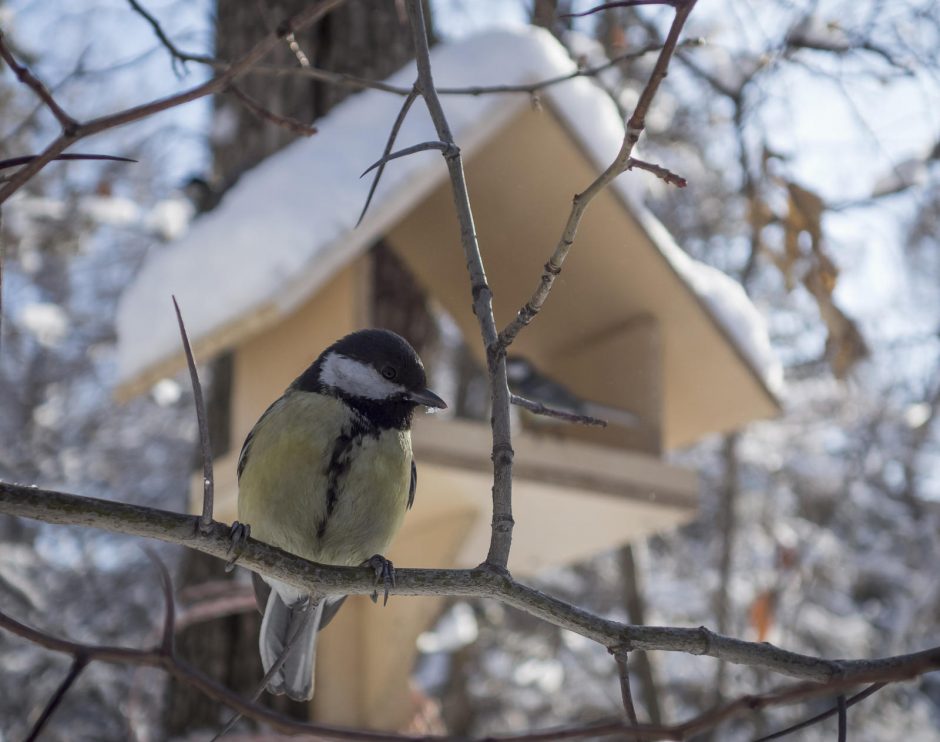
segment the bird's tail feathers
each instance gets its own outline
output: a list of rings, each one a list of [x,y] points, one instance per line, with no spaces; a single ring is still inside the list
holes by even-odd
[[[304,701],[312,698],[314,690],[314,674],[317,631],[326,602],[322,598],[314,605],[308,597],[289,606],[281,597],[276,590],[272,589],[268,598],[260,631],[259,646],[264,671],[266,675],[290,643],[289,653],[281,666],[268,681],[267,688],[271,693],[280,694],[285,693],[295,700]]]

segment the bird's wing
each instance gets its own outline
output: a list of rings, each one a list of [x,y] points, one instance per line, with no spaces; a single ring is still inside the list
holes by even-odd
[[[238,520],[251,525],[252,537],[314,561],[331,562],[329,555],[320,552],[321,540],[318,535],[327,518],[327,495],[331,480],[327,469],[332,449],[345,421],[341,402],[317,394],[289,391],[266,411],[255,425],[242,451],[238,501]]]
[[[246,437],[239,455],[236,472],[238,481],[239,481],[247,463],[250,450],[256,431],[272,410],[282,402],[283,396],[269,406],[261,416]]]
[[[407,505],[407,509],[411,509],[415,498],[417,482],[417,471],[414,459],[412,457],[411,464],[411,469],[409,493]]]

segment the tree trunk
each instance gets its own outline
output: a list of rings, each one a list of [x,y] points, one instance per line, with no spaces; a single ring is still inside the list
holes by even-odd
[[[399,3],[368,0],[350,0],[296,37],[299,50],[311,66],[371,79],[383,80],[411,59],[413,55],[407,20]],[[212,147],[216,176],[228,186],[243,172],[294,140],[298,135],[260,119],[248,112],[232,96],[223,96],[215,100],[218,135],[213,138]],[[311,123],[353,92],[352,88],[328,84],[298,75],[248,74],[238,81],[239,88],[263,107],[275,113]],[[305,7],[310,0],[270,0],[264,3],[248,2],[244,0],[218,0],[216,39],[217,56],[226,59],[235,58],[249,48],[258,37],[276,27],[279,22]],[[264,60],[264,64],[298,68],[301,64],[295,51],[286,44],[277,48]],[[378,153],[382,144],[376,143]]]

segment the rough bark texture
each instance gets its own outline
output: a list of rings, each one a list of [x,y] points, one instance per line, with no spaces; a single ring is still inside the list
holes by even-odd
[[[399,68],[413,56],[409,27],[396,2],[376,2],[372,0],[351,0],[296,37],[300,50],[313,66],[381,80]],[[218,619],[184,630],[178,638],[179,655],[234,690],[250,695],[262,673],[257,647],[259,616],[254,613]],[[215,99],[216,119],[211,144],[215,171],[211,179],[227,189],[246,171],[294,140],[298,135],[253,116],[230,95]],[[348,89],[293,76],[248,75],[239,80],[239,88],[267,110],[306,122],[315,121],[352,92]],[[277,24],[306,5],[308,0],[272,0],[263,3],[240,0],[217,0],[216,57],[234,59]],[[228,715],[218,704],[171,681],[166,709],[166,730],[169,736],[218,723]],[[216,362],[208,402],[208,412],[215,455],[241,443],[231,440],[228,422],[231,399],[231,363],[226,355]],[[177,588],[235,576],[223,574],[218,559],[192,552],[184,557]],[[297,54],[286,43],[270,54],[264,63],[299,66]],[[308,705],[268,696],[273,707],[302,719],[309,713]]]

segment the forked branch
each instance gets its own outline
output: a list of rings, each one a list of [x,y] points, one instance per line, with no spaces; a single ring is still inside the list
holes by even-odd
[[[499,334],[499,343],[504,349],[512,343],[520,331],[538,315],[548,297],[574,242],[582,218],[590,202],[616,178],[631,167],[641,167],[677,185],[681,179],[664,168],[632,159],[632,152],[645,127],[646,115],[662,81],[666,76],[669,63],[677,46],[682,29],[695,4],[695,0],[686,0],[682,2],[657,4],[675,4],[677,8],[674,19],[649,79],[626,126],[620,150],[612,163],[585,190],[574,197],[571,210],[561,236],[545,266],[536,288],[531,297],[518,312],[516,316]]]
[[[425,101],[439,139],[450,148],[443,154],[449,172],[454,203],[460,228],[460,238],[470,278],[473,310],[479,324],[487,357],[491,394],[492,459],[494,468],[493,509],[490,545],[485,564],[501,572],[506,572],[511,545],[513,525],[511,497],[513,455],[510,426],[510,393],[508,388],[505,350],[499,343],[493,308],[493,294],[488,284],[474,224],[461,157],[434,86],[428,43],[428,37],[421,0],[407,0],[407,7],[416,54],[417,74],[415,88]]]

